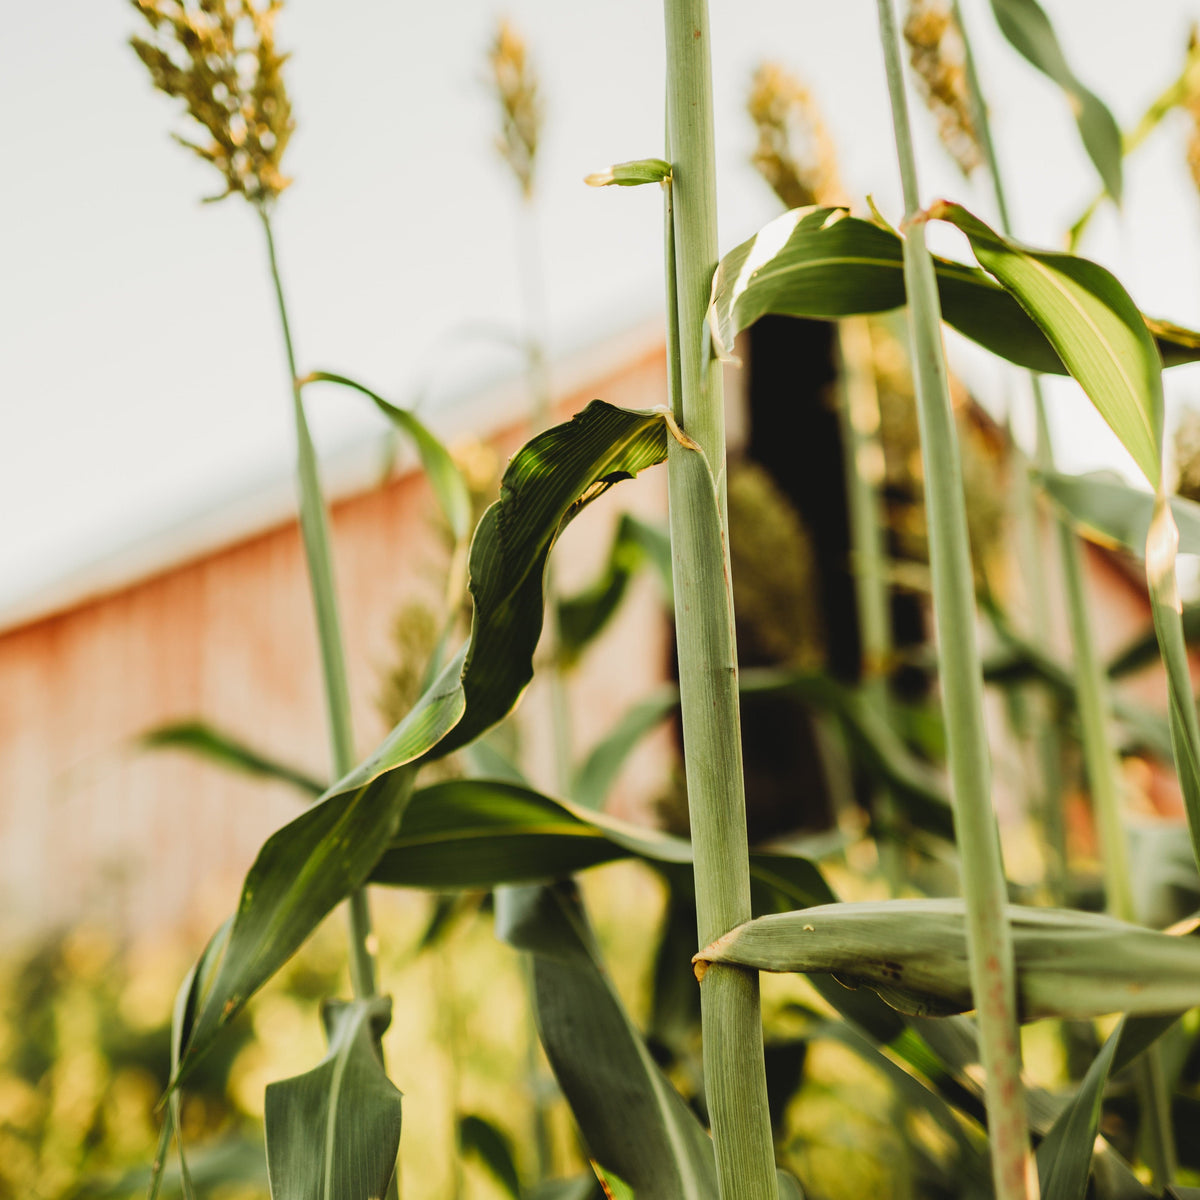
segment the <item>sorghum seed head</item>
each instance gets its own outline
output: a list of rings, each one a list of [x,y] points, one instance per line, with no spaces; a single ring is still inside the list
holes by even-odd
[[[157,89],[184,102],[188,114],[209,134],[207,142],[194,142],[175,134],[176,140],[222,172],[226,189],[212,201],[236,193],[259,205],[274,200],[292,181],[282,174],[281,161],[295,124],[281,71],[287,56],[277,52],[273,26],[283,0],[130,0],[152,31],[151,39],[131,38],[131,45],[146,66]]]

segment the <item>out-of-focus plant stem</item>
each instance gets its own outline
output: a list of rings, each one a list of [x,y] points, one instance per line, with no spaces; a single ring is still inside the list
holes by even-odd
[[[727,542],[723,535],[725,446],[721,367],[708,351],[705,321],[712,275],[717,263],[716,197],[708,11],[705,0],[665,0],[671,223],[667,248],[677,318],[671,330],[677,360],[672,366],[672,393],[680,403],[673,413],[688,442],[670,439],[668,475],[685,766],[692,831],[699,943],[703,947],[751,917],[747,832],[739,718],[737,664]],[[700,987],[705,1084],[714,1140],[721,1200],[777,1200],[778,1191],[766,1086],[758,973],[714,965],[705,972]]]
[[[1109,730],[1110,701],[1108,680],[1098,655],[1087,608],[1082,547],[1079,538],[1064,517],[1056,520],[1062,574],[1066,591],[1068,623],[1074,652],[1075,697],[1079,716],[1086,774],[1099,836],[1108,909],[1116,918],[1136,922],[1127,845],[1121,815],[1120,763]],[[1147,1133],[1147,1152],[1156,1191],[1171,1183],[1177,1161],[1170,1121],[1170,1102],[1166,1090],[1160,1047],[1156,1042],[1147,1049],[1134,1067]],[[1013,232],[1004,184],[991,135],[987,109],[958,0],[953,0],[953,13],[962,37],[970,98],[1003,234],[1010,237]],[[1054,469],[1054,452],[1040,378],[1030,374],[1036,425],[1035,463],[1041,471]],[[1182,88],[1182,79],[1173,87]]]
[[[904,262],[924,471],[935,620],[941,665],[942,696],[967,925],[971,986],[979,1022],[994,1183],[998,1200],[1025,1200],[1038,1192],[1023,1097],[1012,938],[1006,915],[1007,893],[997,823],[991,800],[991,768],[984,721],[982,676],[977,645],[973,581],[959,453],[950,402],[940,326],[940,303],[922,217],[898,34],[891,0],[876,0],[904,196],[905,216]]]

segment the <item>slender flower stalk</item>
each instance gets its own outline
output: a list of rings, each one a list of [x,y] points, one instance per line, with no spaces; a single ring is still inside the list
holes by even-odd
[[[511,22],[502,19],[489,51],[490,80],[498,105],[502,125],[496,140],[497,151],[510,169],[521,196],[517,225],[517,254],[523,315],[527,381],[531,402],[531,434],[537,434],[553,423],[552,401],[546,350],[545,286],[539,244],[536,198],[537,161],[545,110],[537,76],[525,40]],[[555,783],[561,796],[569,796],[572,777],[572,743],[569,706],[560,658],[557,599],[552,562],[545,576],[545,619],[541,646],[553,737]]]
[[[724,486],[725,444],[720,364],[706,351],[705,318],[717,255],[716,205],[708,12],[705,0],[665,0],[669,145],[678,342],[677,384],[680,404],[673,415],[688,443],[672,438],[669,457],[669,490],[685,763],[694,853],[699,945],[705,946],[751,916],[732,598],[726,540]],[[777,1186],[766,1089],[758,977],[756,972],[713,966],[702,975],[701,1000],[705,1079],[722,1200],[777,1200]]]
[[[184,102],[189,115],[208,134],[205,142],[176,139],[221,173],[226,189],[214,201],[239,193],[256,209],[263,227],[289,374],[298,447],[297,467],[300,496],[300,520],[317,623],[333,771],[338,779],[350,771],[355,763],[349,691],[336,600],[327,522],[315,453],[304,411],[293,343],[270,217],[271,207],[290,181],[282,172],[282,158],[295,124],[281,70],[287,58],[275,47],[274,24],[283,0],[216,0],[195,7],[178,0],[130,0],[150,27],[150,39],[134,38],[132,44],[159,90]],[[351,977],[356,997],[368,998],[377,994],[371,918],[365,892],[358,892],[350,899]]]
[[[898,35],[891,0],[876,0],[904,196],[905,216],[904,263],[924,471],[935,618],[941,662],[942,696],[967,923],[970,977],[980,1030],[994,1179],[998,1200],[1021,1200],[1038,1195],[1038,1183],[1030,1148],[1021,1077],[1021,1052],[1015,1000],[1015,970],[1011,932],[1006,916],[1007,894],[997,824],[990,793],[991,766],[983,715],[982,675],[976,642],[974,593],[959,454],[950,403],[940,325],[940,305],[931,258],[926,246]]]
[[[1109,684],[1097,651],[1086,602],[1083,555],[1080,539],[1064,517],[1056,520],[1061,569],[1066,590],[1068,622],[1074,654],[1075,699],[1079,714],[1085,769],[1098,831],[1108,910],[1117,918],[1136,923],[1127,840],[1122,821],[1122,787],[1118,755],[1111,737]],[[1147,1152],[1156,1189],[1169,1185],[1177,1164],[1159,1044],[1151,1045],[1135,1065],[1135,1076],[1147,1132]],[[1005,187],[991,136],[987,110],[958,1],[954,0],[954,16],[965,47],[967,80],[976,128],[981,142],[1003,234],[1013,234]],[[1030,375],[1036,428],[1036,463],[1041,470],[1053,470],[1054,454],[1043,391],[1037,375]]]

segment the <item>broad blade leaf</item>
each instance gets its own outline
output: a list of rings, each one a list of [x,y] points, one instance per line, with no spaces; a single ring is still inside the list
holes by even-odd
[[[1084,146],[1109,194],[1120,205],[1122,198],[1122,136],[1115,120],[1106,105],[1078,79],[1070,68],[1046,13],[1035,0],[992,0],[992,8],[998,24],[1010,44],[1037,69],[1057,84],[1067,95]]]
[[[326,1002],[323,1014],[330,1051],[316,1068],[300,1076],[270,1084],[266,1090],[264,1121],[266,1134],[268,1170],[272,1200],[377,1200],[384,1195],[396,1165],[401,1129],[401,1094],[387,1077],[374,1044],[390,1022],[391,1000],[383,997],[349,1002]]]
[[[712,1144],[694,1115],[651,1058],[601,964],[582,909],[569,886],[506,889],[497,896],[497,932],[505,941],[532,954],[536,1013],[543,1046],[592,1156],[625,1181],[637,1196],[662,1200],[716,1200],[717,1184]]]
[[[1083,534],[1103,543],[1115,544],[1140,558],[1144,556],[1155,503],[1154,494],[1128,485],[1112,472],[1100,472],[1079,476],[1065,475],[1047,472],[1038,476],[1042,486],[1065,510]],[[1179,534],[1179,551],[1200,555],[1200,504],[1175,495],[1170,498],[1170,506]]]
[[[1160,355],[1140,313],[1113,274],[1089,260],[1066,254],[1029,250],[1003,238],[959,205],[943,201],[932,205],[928,216],[955,224],[967,237],[980,264],[1010,292],[1044,332],[1056,352],[1154,487],[1160,483],[1163,404]]]
[[[901,239],[893,231],[849,215],[842,209],[816,207],[793,210],[780,216],[722,258],[714,277],[708,319],[716,352],[730,355],[736,335],[767,313],[830,320],[897,309],[906,303]],[[1001,357],[1036,372],[1068,374],[1064,361],[1030,314],[986,273],[937,256],[933,259],[944,321]],[[1172,365],[1200,358],[1198,335],[1163,322],[1150,322],[1165,360]]]
[[[414,792],[401,828],[371,874],[371,882],[388,886],[418,887],[436,890],[479,889],[560,878],[587,867],[629,857],[639,858],[675,879],[674,869],[692,863],[692,847],[686,840],[548,797],[521,785],[498,781],[466,779],[442,782]],[[833,898],[818,869],[809,860],[793,854],[758,851],[751,854],[751,878],[757,885],[785,898],[787,905],[821,903]]]
[[[830,905],[760,918],[736,928],[697,955],[700,970],[707,961],[731,962],[768,971],[829,972],[852,986],[867,985],[900,1010],[918,1015],[943,1015],[971,1009],[963,902],[948,900],[907,900]],[[1116,1012],[1150,1015],[1179,1013],[1200,1003],[1200,940],[1172,936],[1085,912],[1009,906],[1018,975],[1018,1002],[1022,1020],[1056,1017],[1086,1018]]]
[[[544,565],[557,535],[580,509],[612,485],[665,458],[667,433],[664,414],[628,412],[596,400],[569,422],[538,435],[512,458],[502,482],[501,498],[485,513],[472,543],[470,566],[475,613],[469,642],[374,753],[326,793],[322,800],[267,840],[246,880],[220,971],[190,1036],[174,1083],[184,1078],[224,1025],[281,966],[336,904],[362,886],[400,823],[417,761],[446,754],[473,739],[512,710],[532,675],[532,656],[542,629]]]
[[[302,771],[262,754],[233,737],[201,721],[188,721],[159,726],[141,736],[141,744],[148,749],[176,749],[190,753],[219,765],[254,776],[277,780],[295,787],[310,796],[321,796],[327,786]]]

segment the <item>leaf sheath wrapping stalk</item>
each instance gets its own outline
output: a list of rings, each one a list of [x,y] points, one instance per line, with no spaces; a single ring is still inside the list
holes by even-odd
[[[761,917],[734,930],[699,953],[697,962],[732,962],[769,971],[832,973],[850,986],[868,985],[895,1007],[915,1015],[943,1015],[971,1010],[972,994],[968,970],[965,907],[960,899],[844,903]],[[1118,1012],[1142,1015],[1176,1014],[1200,1004],[1200,938],[1172,936],[1100,915],[1075,911],[1008,906],[1005,916],[1010,927],[1018,969],[1018,989],[1021,1019],[1029,1021],[1049,1017],[1084,1019]]]

